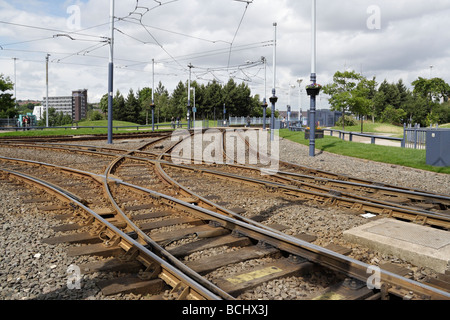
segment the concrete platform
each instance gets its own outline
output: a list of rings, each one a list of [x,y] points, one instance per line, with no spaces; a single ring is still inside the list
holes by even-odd
[[[344,232],[344,237],[347,241],[363,245],[385,254],[390,254],[409,262],[416,266],[430,268],[440,273],[444,273],[450,270],[450,232],[408,222],[404,222],[392,219],[380,219]]]

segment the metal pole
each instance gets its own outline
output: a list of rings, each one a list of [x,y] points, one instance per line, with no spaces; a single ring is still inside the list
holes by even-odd
[[[48,70],[49,54],[47,54],[46,59],[46,127],[49,127],[49,117],[48,112],[49,114],[49,109],[48,104],[49,106],[48,87]]]
[[[152,131],[156,130],[155,129],[154,112],[155,107],[154,98],[155,79],[154,67],[155,65],[155,62],[153,58],[152,61],[152,102],[151,106],[152,116]]]
[[[188,130],[192,129],[191,128],[190,111],[191,102],[190,99],[190,94],[191,88],[190,90],[191,80],[191,71],[192,67],[193,67],[191,63],[188,65],[189,69],[189,73],[188,90],[188,99],[187,114],[188,126]]]
[[[311,69],[311,82],[312,84],[316,83],[316,0],[312,0],[312,46]],[[315,155],[315,124],[316,102],[316,95],[312,93],[310,103],[310,137],[309,152],[309,156],[314,157]]]
[[[226,105],[224,102],[223,107],[223,124],[225,127],[226,121]]]
[[[17,84],[16,67],[16,62],[17,58],[13,58],[14,62],[14,90],[15,106],[16,110],[18,105],[17,94]]]
[[[275,119],[275,105],[278,99],[276,96],[276,54],[277,38],[276,40],[277,34],[277,22],[273,23],[274,29],[274,40],[273,61],[273,83],[272,96],[270,99],[271,105],[272,103],[271,110],[271,141],[274,141]]]
[[[194,107],[193,111],[194,109],[193,114],[193,126],[195,129],[195,122],[196,106],[195,99],[196,91],[194,86],[193,89],[193,109]]]
[[[302,90],[301,85],[303,81],[303,79],[298,79],[297,81],[299,85],[299,112],[298,119],[300,123],[300,126],[302,126],[301,120],[302,118],[302,113],[301,98],[301,94]]]
[[[264,91],[262,107],[263,109],[263,130],[266,130],[266,115],[267,101],[266,97],[267,89],[267,61],[265,57],[261,57],[262,62],[263,60],[264,66]]]
[[[110,53],[109,57],[108,76],[108,144],[113,144],[113,134],[112,130],[113,124],[113,85],[114,53],[114,14],[115,0],[110,0],[110,29],[111,33],[110,44]]]

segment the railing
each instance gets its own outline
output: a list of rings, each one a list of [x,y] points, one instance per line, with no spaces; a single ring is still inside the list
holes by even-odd
[[[340,139],[345,140],[346,136],[348,136],[348,141],[353,141],[353,136],[357,136],[369,138],[371,139],[371,144],[376,144],[376,140],[380,139],[383,140],[387,140],[396,142],[400,142],[400,146],[403,148],[416,149],[426,149],[426,140],[427,132],[431,130],[438,130],[437,125],[435,129],[431,127],[427,128],[420,128],[420,126],[412,127],[408,127],[404,124],[404,131],[403,138],[392,137],[376,135],[367,134],[363,133],[351,132],[335,129],[329,129],[325,128],[324,131],[330,132],[330,136],[333,136],[334,133],[338,133]],[[294,126],[290,126],[288,130],[295,131],[304,131],[305,127]]]
[[[398,142],[400,142],[400,146],[403,148],[405,147],[404,140],[404,138],[391,137],[385,136],[367,134],[354,132],[349,132],[340,130],[330,129],[324,129],[324,131],[328,131],[330,132],[330,136],[333,136],[333,132],[338,132],[339,134],[339,138],[343,140],[345,140],[345,135],[348,135],[349,139],[349,141],[353,141],[353,136],[357,136],[369,138],[371,139],[371,144],[376,144],[377,139],[393,141]]]
[[[24,127],[10,126],[0,127],[0,131],[19,131],[34,130],[57,129],[71,130],[84,129],[107,129],[109,126],[83,126],[73,125],[71,126],[56,126],[52,127],[38,126],[32,126]],[[176,129],[181,128],[188,128],[188,123],[178,123],[174,123],[154,124],[155,129],[164,128]],[[138,130],[145,130],[152,129],[152,124],[147,125],[142,125],[122,126],[112,125],[113,130],[126,129],[132,128]],[[209,120],[198,120],[191,123],[192,128],[209,128]]]
[[[429,128],[420,128],[419,126],[413,127],[408,127],[408,129],[405,125],[404,130],[404,134],[405,146],[406,148],[417,149],[426,149],[426,140],[427,132],[431,129]]]
[[[107,129],[107,126],[58,126],[54,127],[36,126],[31,126],[29,127],[0,127],[0,131],[19,131],[34,130],[57,129],[71,130],[84,129]],[[136,130],[145,129],[152,129],[152,125],[144,125],[140,126],[139,125],[135,126],[115,126],[111,127],[115,130],[131,128],[135,128]],[[178,124],[174,124],[173,126],[170,124],[155,124],[154,126],[157,131],[159,127],[166,128],[180,128],[187,127],[187,123],[182,123]]]
[[[348,141],[353,141],[353,136],[357,136],[369,138],[371,139],[371,144],[376,144],[377,139],[393,141],[398,142],[400,142],[400,146],[403,148],[405,147],[404,140],[403,138],[390,137],[386,136],[373,135],[361,133],[345,131],[336,129],[330,129],[324,128],[323,131],[330,132],[330,136],[333,136],[334,133],[338,133],[340,139],[345,140],[346,134],[348,137]],[[292,126],[288,130],[295,131],[304,131],[306,127]]]
[[[228,122],[229,120],[229,125],[247,125],[247,117],[229,117]],[[250,117],[250,124],[253,125],[262,125],[264,121],[265,120],[261,117]],[[270,124],[271,119],[270,117],[266,117],[266,124]]]

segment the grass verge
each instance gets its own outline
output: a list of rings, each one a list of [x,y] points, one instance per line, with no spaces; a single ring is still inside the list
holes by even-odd
[[[344,141],[336,137],[325,136],[323,139],[316,139],[316,149],[336,154],[386,163],[435,172],[450,174],[450,167],[439,167],[431,166],[426,164],[426,150],[418,150],[395,147],[376,145]],[[290,131],[287,129],[282,129],[279,133],[281,137],[294,142],[309,146],[309,140],[304,139],[304,133],[299,131]]]
[[[104,134],[108,134],[108,124],[107,120],[101,120],[97,121],[86,121],[78,123],[79,127],[92,127],[90,128],[76,128],[76,126],[69,125],[64,128],[51,128],[40,130],[23,130],[0,133],[0,136],[48,136],[71,135],[81,135]],[[120,121],[113,121],[113,133],[118,133],[150,131],[152,130],[152,126],[150,125],[145,128],[140,128],[138,131],[136,127],[133,128],[133,126],[140,126],[136,124],[128,122]],[[123,126],[131,126],[128,128],[115,128],[118,127],[122,127]],[[161,131],[166,129],[155,130],[154,131]],[[96,127],[105,127],[103,128],[94,128]]]

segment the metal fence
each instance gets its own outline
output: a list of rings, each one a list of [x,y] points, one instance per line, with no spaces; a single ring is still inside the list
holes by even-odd
[[[404,124],[404,140],[405,146],[406,148],[417,149],[426,149],[426,140],[427,134],[430,130],[434,130],[439,129],[437,124],[435,128],[431,127],[426,127],[421,128],[420,125],[415,125],[413,128],[410,124],[408,127]]]
[[[428,130],[429,129],[423,128],[405,128],[404,133],[405,148],[416,149],[426,149],[426,134]]]
[[[229,117],[229,125],[247,125],[247,117]],[[265,120],[261,117],[250,117],[250,124],[253,125],[262,125],[264,121]],[[272,118],[268,117],[266,119],[266,124],[270,124],[271,119]]]
[[[0,127],[17,127],[18,125],[17,119],[15,118],[7,118],[5,119],[0,119]]]

